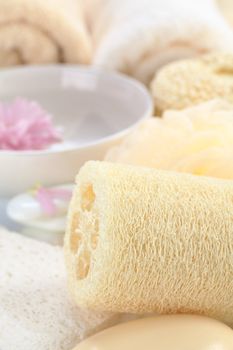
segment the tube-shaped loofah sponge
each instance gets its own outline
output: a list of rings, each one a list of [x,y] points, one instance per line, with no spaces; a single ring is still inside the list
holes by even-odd
[[[151,89],[157,114],[160,114],[167,109],[180,109],[219,97],[227,100],[233,103],[233,54],[216,53],[211,55],[206,55],[201,58],[184,60],[170,64],[161,69],[152,82]]]
[[[90,307],[94,309],[140,313],[148,312],[171,313],[194,313],[207,315],[233,325],[233,182],[229,181],[138,167],[102,162],[88,162],[81,170],[77,178],[77,184],[69,211],[69,220],[65,240],[65,254],[70,288],[78,305]]]

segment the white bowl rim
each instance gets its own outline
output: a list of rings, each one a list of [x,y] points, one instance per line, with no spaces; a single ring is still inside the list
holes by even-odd
[[[51,154],[56,154],[67,153],[79,150],[91,148],[95,146],[103,145],[109,141],[113,141],[124,136],[129,133],[129,131],[138,125],[144,120],[152,116],[153,112],[153,102],[149,92],[143,84],[137,80],[122,73],[99,67],[95,66],[80,65],[70,64],[62,65],[64,64],[48,64],[44,65],[37,65],[14,67],[5,69],[0,71],[0,80],[3,75],[11,74],[15,72],[21,73],[30,71],[31,72],[42,71],[46,72],[48,70],[74,70],[84,72],[94,72],[95,74],[100,73],[108,77],[113,77],[119,78],[132,85],[140,91],[144,96],[148,105],[147,109],[143,115],[135,122],[128,127],[121,130],[110,135],[101,138],[92,142],[88,142],[83,145],[72,146],[68,148],[60,149],[27,150],[16,151],[14,150],[0,150],[0,155],[15,156],[39,156]]]

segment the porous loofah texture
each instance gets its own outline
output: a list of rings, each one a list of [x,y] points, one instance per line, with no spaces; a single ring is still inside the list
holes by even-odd
[[[62,62],[79,63],[89,63],[91,54],[91,45],[89,37],[85,27],[82,10],[78,1],[73,0],[0,0],[0,66],[9,66],[19,64],[38,64]]]
[[[115,323],[118,316],[107,313],[98,313],[86,310],[79,309],[70,299],[66,287],[66,276],[63,258],[62,248],[58,247],[54,247],[47,244],[38,242],[7,231],[1,228],[0,231],[0,350],[69,350],[86,336]]]
[[[206,55],[202,58],[185,60],[169,64],[160,70],[152,82],[151,89],[157,114],[160,114],[167,109],[180,109],[216,98],[223,98],[233,103],[233,55],[225,53],[217,53],[210,55]]]
[[[78,305],[100,310],[141,313],[146,312],[173,313],[193,313],[206,315],[233,325],[233,182],[209,178],[132,166],[91,161],[87,163],[81,170],[77,178],[77,183],[69,211],[69,221],[65,239],[66,264],[69,278],[69,286]]]
[[[150,167],[167,170],[172,170],[191,173],[197,175],[204,175],[229,179],[233,179],[233,105],[223,100],[213,100],[205,103],[179,111],[169,110],[164,113],[162,118],[151,118],[147,120],[124,140],[122,144],[110,149],[105,159],[109,161]]]

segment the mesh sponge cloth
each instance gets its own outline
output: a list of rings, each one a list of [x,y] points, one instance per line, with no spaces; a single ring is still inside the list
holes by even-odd
[[[63,253],[61,248],[52,246],[26,238],[14,233],[9,232],[1,228],[0,231],[0,350],[69,350],[86,336],[115,322],[117,316],[107,313],[101,313],[78,309],[69,298],[66,288],[66,275],[63,260]]]
[[[88,162],[81,170],[77,178],[77,184],[69,211],[69,220],[65,241],[66,264],[69,277],[69,287],[78,305],[100,310],[140,313],[152,312],[165,313],[192,313],[205,315],[233,325],[233,182],[231,181],[138,167],[102,162]]]
[[[166,170],[170,170],[191,173],[197,175],[210,176],[229,179],[233,179],[233,105],[223,100],[212,100],[196,106],[190,107],[180,111],[168,110],[163,114],[163,118],[152,118],[148,119],[127,137],[121,144],[114,147],[108,152],[105,159],[114,162],[145,166]]]

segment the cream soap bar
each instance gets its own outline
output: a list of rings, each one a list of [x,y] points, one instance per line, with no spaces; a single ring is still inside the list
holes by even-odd
[[[149,350],[233,350],[233,331],[225,325],[214,320],[199,316],[179,315],[173,316],[162,316],[155,318],[151,318],[143,319],[116,326],[97,334],[80,344],[73,350],[140,350],[144,349]]]

